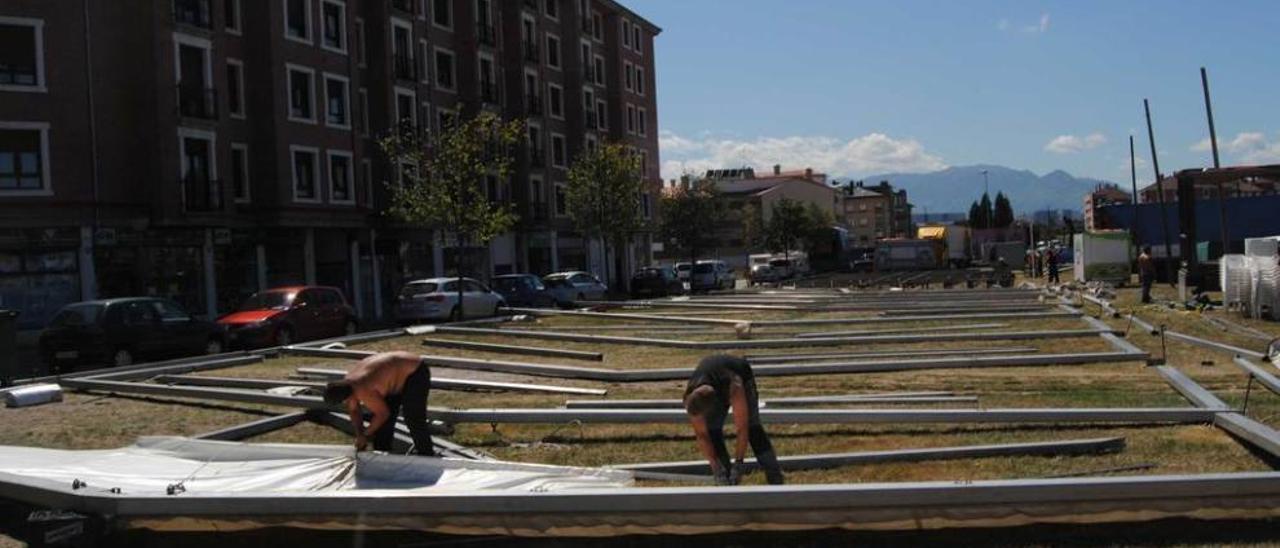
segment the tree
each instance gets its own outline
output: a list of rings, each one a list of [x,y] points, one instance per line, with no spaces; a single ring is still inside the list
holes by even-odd
[[[970,227],[974,229],[981,228],[981,215],[978,202],[976,201],[971,203],[968,214],[968,222]]]
[[[811,202],[806,207],[806,214],[808,221],[803,236],[805,248],[811,258],[815,255],[814,251],[816,247],[831,237],[831,227],[834,222],[834,217],[831,211],[823,209]]]
[[[994,208],[992,219],[992,226],[995,228],[1006,228],[1012,225],[1014,221],[1014,214],[1009,200],[1002,192],[998,192],[995,199]]]
[[[770,218],[765,225],[766,245],[769,250],[774,253],[782,252],[789,260],[789,252],[799,247],[800,243],[804,237],[810,233],[812,220],[802,203],[785,197],[780,199],[772,206]]]
[[[716,226],[723,221],[725,213],[724,205],[719,193],[713,184],[707,182],[691,187],[678,187],[662,197],[661,202],[662,217],[658,227],[662,241],[671,242],[679,251],[689,254],[691,264],[696,263],[698,251],[714,246]]]
[[[741,220],[743,241],[748,250],[753,250],[767,247],[767,233],[766,228],[760,208],[753,202],[748,201],[741,209]]]
[[[577,228],[587,237],[598,237],[617,254],[630,236],[647,225],[641,210],[641,196],[647,192],[642,176],[639,157],[629,151],[626,146],[616,143],[604,143],[581,153],[574,161],[569,171],[566,192],[566,207]],[[619,271],[623,266],[618,263],[617,279],[622,280],[626,276]]]
[[[381,139],[379,145],[400,173],[399,181],[388,184],[392,200],[387,215],[408,225],[452,232],[457,240],[455,268],[458,279],[458,317],[463,315],[463,260],[466,246],[471,243],[487,244],[494,238],[510,229],[518,218],[510,205],[488,194],[488,183],[493,180],[503,181],[510,175],[512,161],[511,150],[524,136],[523,122],[504,121],[492,113],[484,113],[461,122],[423,139],[412,127],[402,127]]]

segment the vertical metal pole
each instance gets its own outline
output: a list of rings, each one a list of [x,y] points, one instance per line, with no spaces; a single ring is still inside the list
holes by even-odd
[[[1201,66],[1200,71],[1211,145],[1214,169],[1220,168],[1220,159],[1210,95],[1207,78],[1207,70]],[[1216,183],[1218,195],[1220,236],[1222,249],[1220,254],[1225,255],[1228,251],[1228,235],[1226,209],[1226,196],[1223,182],[1219,179]]]
[[[1129,141],[1131,168],[1132,204],[1132,236],[1136,247],[1140,250],[1142,244],[1139,229],[1139,198],[1136,179],[1136,160],[1134,138],[1130,134]]]
[[[1146,119],[1154,172],[1156,181],[1157,191],[1160,208],[1162,233],[1166,257],[1165,261],[1167,280],[1172,284],[1174,280],[1172,254],[1169,236],[1167,212],[1163,182],[1159,168],[1157,151],[1155,146],[1153,128],[1148,100],[1144,98],[1143,102]]]

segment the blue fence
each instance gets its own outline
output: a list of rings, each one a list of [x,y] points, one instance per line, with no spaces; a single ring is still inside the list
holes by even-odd
[[[1248,238],[1270,236],[1280,234],[1280,196],[1260,196],[1256,197],[1229,198],[1226,203],[1228,239],[1235,243]],[[1163,245],[1163,235],[1160,218],[1161,213],[1159,203],[1146,203],[1136,206],[1138,222],[1135,239],[1142,244],[1156,246]],[[1220,211],[1218,199],[1196,201],[1196,232],[1193,241],[1198,242],[1205,241],[1216,242],[1220,240]],[[1131,205],[1102,206],[1095,212],[1101,222],[1099,226],[1126,229],[1134,233],[1134,221],[1135,207]],[[1170,243],[1176,247],[1179,243],[1179,215],[1177,202],[1170,202],[1166,204]]]

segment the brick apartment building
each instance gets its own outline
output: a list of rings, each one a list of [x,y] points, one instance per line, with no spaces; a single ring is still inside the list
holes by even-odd
[[[1111,227],[1101,226],[1097,212],[1098,208],[1106,206],[1132,203],[1132,198],[1130,194],[1122,190],[1116,185],[1099,184],[1093,191],[1085,195],[1083,213],[1086,230],[1093,231]]]
[[[88,298],[148,294],[171,297],[196,312],[213,317],[262,287],[313,282],[342,288],[364,317],[383,317],[403,280],[447,272],[444,236],[397,225],[379,213],[386,208],[385,184],[398,179],[377,148],[376,139],[401,122],[435,133],[453,116],[471,116],[485,109],[528,122],[528,144],[518,153],[514,177],[488,185],[491,198],[513,203],[522,218],[517,228],[477,252],[487,273],[603,267],[565,216],[562,187],[568,165],[578,152],[605,140],[622,142],[640,153],[654,196],[659,190],[653,39],[660,29],[612,0],[141,0],[130,2],[8,0],[0,5],[0,308],[19,309],[22,327],[39,327],[64,303]],[[651,237],[640,234],[620,260],[648,261]],[[651,214],[656,195],[644,202]]]
[[[875,245],[878,240],[886,238],[910,238],[915,237],[911,214],[912,206],[908,201],[906,191],[902,189],[895,189],[887,182],[883,181],[877,185],[867,186],[862,182],[848,181],[840,191],[841,205],[838,209],[838,219],[849,228],[850,245],[857,247],[870,247]]]

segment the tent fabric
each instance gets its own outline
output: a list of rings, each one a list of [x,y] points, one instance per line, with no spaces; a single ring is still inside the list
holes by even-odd
[[[602,487],[624,487],[634,485],[632,473],[621,471],[398,455],[370,452],[358,453],[346,446],[279,444],[254,444],[169,437],[142,437],[133,446],[102,450],[65,450],[7,446],[0,446],[0,472],[70,485],[77,481],[98,489],[119,489],[123,495],[166,495],[173,491],[187,495],[292,493],[305,492],[322,496],[374,490],[393,490],[397,493],[463,491],[500,491],[543,492]]]

